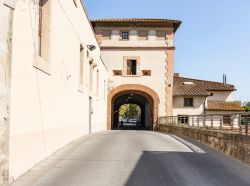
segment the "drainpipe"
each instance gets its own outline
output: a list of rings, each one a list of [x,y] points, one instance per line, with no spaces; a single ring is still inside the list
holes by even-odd
[[[206,96],[203,104],[204,110],[203,112],[205,116],[206,114],[206,104],[207,98]]]
[[[12,35],[13,17],[13,13],[15,1],[7,0],[0,1],[0,185],[8,185],[9,181],[9,145],[10,111],[10,101],[11,79],[11,74],[12,52]]]

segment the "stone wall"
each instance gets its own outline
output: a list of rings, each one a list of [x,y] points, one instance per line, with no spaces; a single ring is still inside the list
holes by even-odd
[[[227,154],[237,159],[242,161],[247,164],[250,164],[250,136],[240,135],[241,134],[223,133],[218,131],[214,131],[201,129],[196,129],[185,127],[177,126],[165,125],[161,125],[160,123],[159,127],[159,131],[166,133],[171,133],[181,135],[192,138],[208,145]]]

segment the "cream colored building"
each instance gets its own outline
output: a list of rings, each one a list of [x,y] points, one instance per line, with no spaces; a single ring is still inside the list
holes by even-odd
[[[7,172],[11,182],[36,164],[70,142],[84,135],[106,129],[107,88],[108,76],[107,70],[100,56],[100,49],[94,33],[83,6],[80,0],[70,1],[51,0],[37,1],[19,1],[11,8],[4,1],[0,1],[0,27],[2,31],[4,9],[7,13],[13,8],[12,55],[8,57],[11,61],[11,81],[9,115],[10,115],[9,126],[10,131],[5,133],[9,136],[7,148],[9,148],[8,161],[5,165],[0,165],[0,170],[5,166],[9,168]]]
[[[173,95],[173,116],[177,116],[182,119],[182,123],[186,123],[183,121],[188,121],[188,116],[193,115],[218,114],[229,114],[241,112],[244,110],[237,102],[234,102],[233,96],[233,92],[236,90],[234,86],[230,84],[210,81],[204,80],[193,79],[191,78],[179,77],[179,74],[175,74],[173,84],[174,84]]]
[[[152,129],[156,127],[158,116],[172,115],[173,68],[174,42],[174,35],[181,23],[179,20],[159,19],[100,19],[91,21],[101,48],[101,55],[108,70],[109,80],[108,111],[107,115],[108,119],[108,129],[114,129],[118,127],[118,110],[121,105],[125,103],[134,103],[139,105],[142,110],[142,122],[145,128]]]

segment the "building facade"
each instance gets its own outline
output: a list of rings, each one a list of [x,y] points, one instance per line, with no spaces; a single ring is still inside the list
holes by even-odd
[[[215,82],[204,80],[193,79],[191,78],[179,77],[179,74],[175,74],[174,78],[173,103],[173,116],[178,116],[182,118],[186,117],[186,118],[190,115],[194,115],[217,114],[230,114],[234,113],[243,112],[244,110],[238,102],[234,102],[233,93],[236,89],[233,85],[225,83]],[[185,120],[188,121],[188,119]]]
[[[17,3],[12,7],[4,1],[0,1],[0,6],[1,54],[4,45],[6,50],[5,55],[6,59],[0,58],[1,65],[1,108],[3,102],[8,100],[8,95],[11,101],[6,103],[3,109],[10,109],[5,112],[9,117],[1,114],[1,130],[4,125],[7,132],[0,136],[1,144],[5,145],[4,153],[0,150],[2,159],[0,164],[1,176],[0,186],[5,182],[14,180],[39,162],[70,142],[84,135],[106,129],[107,88],[108,76],[107,70],[100,56],[100,49],[94,33],[83,6],[81,0],[69,1],[57,1],[51,0],[33,1],[30,0],[26,1],[7,1]],[[6,18],[13,12],[13,22],[11,29],[7,30],[10,20]],[[8,77],[11,82],[11,89],[3,91],[2,87],[7,87],[4,83],[8,82]],[[10,73],[6,73],[8,69],[2,67],[3,63],[10,64]],[[8,53],[8,48],[7,41],[12,43],[11,50],[12,53]],[[13,30],[10,34],[12,38],[9,37],[9,30]],[[2,75],[5,75],[4,82],[2,80]]]
[[[125,103],[134,103],[140,105],[142,112],[142,122],[145,128],[152,129],[156,127],[158,116],[172,115],[173,68],[174,42],[174,34],[182,22],[177,20],[159,19],[100,19],[91,21],[95,31],[101,50],[101,55],[108,70],[109,82],[108,87],[109,93],[108,97],[107,128],[109,129],[116,128],[118,124],[118,116],[117,112],[120,106]]]

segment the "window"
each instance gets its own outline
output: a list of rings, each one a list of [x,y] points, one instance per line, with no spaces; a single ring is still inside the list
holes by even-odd
[[[223,124],[228,125],[232,124],[231,123],[231,116],[229,115],[223,115]]]
[[[80,45],[80,62],[79,69],[80,67],[79,72],[79,87],[81,91],[83,87],[83,83],[84,79],[83,81],[84,67],[84,49],[82,45]]]
[[[193,107],[193,98],[184,98],[184,107]]]
[[[128,40],[129,38],[129,32],[122,32],[121,35],[122,40]]]
[[[49,50],[50,32],[50,18],[51,4],[51,0],[40,0],[39,5],[39,19],[38,38],[39,38],[38,45],[38,50],[39,56],[46,60],[48,63],[49,59]]]
[[[127,63],[127,75],[137,75],[137,63],[136,65],[137,61],[135,60],[128,60]]]
[[[140,57],[138,56],[124,56],[123,59],[123,64],[122,75],[125,76],[139,76],[141,74],[140,65]]]
[[[178,123],[181,124],[188,124],[189,122],[189,117],[187,116],[182,116],[178,115]]]

